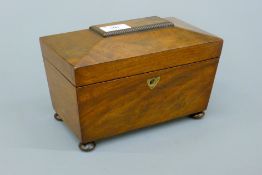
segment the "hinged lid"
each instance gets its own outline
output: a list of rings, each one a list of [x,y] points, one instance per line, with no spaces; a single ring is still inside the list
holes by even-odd
[[[138,19],[111,23],[107,24],[92,26],[89,29],[43,37],[40,38],[41,46],[44,59],[48,61],[54,66],[75,86],[81,86],[115,79],[176,66],[192,63],[208,59],[219,57],[221,52],[223,41],[219,38],[183,22],[175,18],[169,18],[150,17]]]

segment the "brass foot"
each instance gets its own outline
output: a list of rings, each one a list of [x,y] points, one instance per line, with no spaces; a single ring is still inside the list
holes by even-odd
[[[80,150],[85,152],[89,152],[94,150],[96,146],[96,143],[94,142],[90,142],[86,143],[79,143],[79,148]]]
[[[205,116],[205,112],[201,112],[193,114],[192,114],[188,117],[190,117],[194,119],[201,119]]]
[[[56,112],[54,115],[54,118],[58,121],[63,121],[63,120]]]

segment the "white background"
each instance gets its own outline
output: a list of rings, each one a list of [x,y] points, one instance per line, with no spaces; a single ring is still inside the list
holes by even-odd
[[[243,174],[262,175],[262,117],[261,113],[262,103],[262,67],[261,51],[262,47],[262,5],[260,0],[237,0],[233,1],[227,0],[185,0],[181,1],[171,0],[152,1],[148,0],[135,1],[131,0],[111,0],[107,1],[95,0],[90,1],[86,0],[63,1],[47,0],[40,1],[34,0],[16,1],[12,0],[0,1],[0,149],[0,175],[29,175],[33,174],[42,175],[103,174],[111,175],[122,174],[161,174],[168,175],[181,174],[208,175]],[[151,128],[141,130],[103,141],[98,143],[96,150],[91,153],[81,153],[78,148],[78,141],[74,136],[62,123],[56,122],[53,118],[53,113],[38,40],[42,36],[87,28],[91,25],[149,16],[157,15],[161,17],[175,16],[223,38],[224,46],[206,118],[198,121],[185,118]]]

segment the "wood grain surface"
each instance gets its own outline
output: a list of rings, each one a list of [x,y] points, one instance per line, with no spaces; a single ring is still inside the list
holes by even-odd
[[[74,85],[81,86],[129,76],[176,66],[204,60],[219,57],[222,49],[223,40],[215,36],[204,33],[195,28],[190,28],[184,23],[174,18],[168,18],[177,27],[164,28],[109,37],[105,38],[90,30],[83,30],[44,37],[40,38],[43,55]]]
[[[55,110],[69,127],[83,143],[94,141],[144,127],[149,126],[198,112],[204,111],[207,107],[223,43],[222,39],[175,18],[166,18],[174,23],[175,27],[165,28],[113,36],[105,38],[90,30],[83,30],[55,35],[40,38],[40,42],[53,106]],[[154,77],[158,82],[155,87],[147,85]]]
[[[66,125],[73,131],[77,137],[81,140],[81,135],[79,119],[78,107],[77,100],[76,87],[71,84],[60,72],[58,72],[56,68],[51,65],[48,61],[44,61],[45,68],[47,76],[50,94],[54,110],[55,110],[63,120]]]
[[[82,136],[82,141],[86,142],[116,135],[128,131],[144,127],[163,122],[180,117],[205,110],[207,106],[218,62],[218,58],[205,61],[172,68],[124,78],[77,88],[78,101]],[[160,80],[154,89],[150,89],[147,84],[147,80],[160,75]]]

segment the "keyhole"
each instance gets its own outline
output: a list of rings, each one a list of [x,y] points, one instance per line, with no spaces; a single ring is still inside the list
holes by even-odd
[[[155,77],[147,80],[147,84],[151,90],[152,89],[153,89],[158,83],[160,79],[160,76],[156,77]]]
[[[149,83],[151,84],[149,85],[153,85],[155,81],[153,78],[152,81],[151,79]]]

